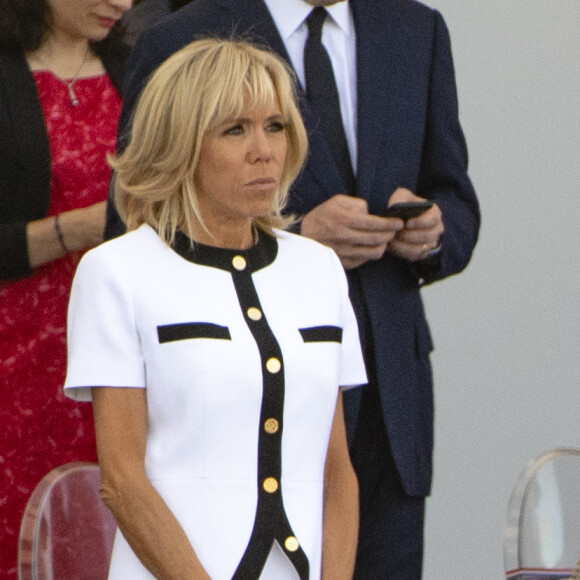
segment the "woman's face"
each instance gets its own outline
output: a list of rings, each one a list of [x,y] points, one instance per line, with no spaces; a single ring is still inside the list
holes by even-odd
[[[203,137],[195,178],[199,207],[204,222],[212,233],[224,227],[250,227],[254,218],[270,215],[274,196],[279,187],[284,168],[288,144],[284,119],[277,101],[272,105],[245,112],[238,118],[232,118],[210,130]]]
[[[56,34],[62,34],[74,38],[83,38],[93,41],[101,40],[106,37],[112,27],[132,5],[132,0],[47,0],[52,16],[52,31]]]

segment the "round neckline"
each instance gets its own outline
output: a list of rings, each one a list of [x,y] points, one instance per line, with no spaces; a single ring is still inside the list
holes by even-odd
[[[37,69],[35,70],[31,70],[32,75],[34,76],[38,74],[45,74],[49,76],[66,85],[66,84],[71,82],[73,78],[63,78],[59,76],[55,73],[49,69]],[[86,80],[95,79],[99,79],[108,76],[106,72],[102,73],[88,76],[83,76],[76,78],[74,82],[75,84],[81,81]]]
[[[258,238],[256,243],[250,248],[243,250],[216,247],[194,242],[182,232],[178,231],[175,236],[175,240],[171,247],[180,256],[190,262],[200,265],[218,268],[230,272],[240,271],[238,257],[244,258],[243,271],[251,273],[261,269],[273,263],[277,255],[278,245],[275,236],[266,233],[258,229]]]

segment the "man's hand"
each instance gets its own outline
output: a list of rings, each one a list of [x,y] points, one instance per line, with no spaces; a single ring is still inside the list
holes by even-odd
[[[397,256],[412,261],[418,261],[424,259],[433,250],[438,247],[440,238],[445,229],[439,207],[435,203],[430,209],[418,217],[407,220],[388,245],[388,251]],[[395,203],[424,200],[405,188],[397,188],[389,200],[389,206]]]
[[[363,199],[342,194],[338,194],[316,207],[303,217],[301,229],[302,235],[316,240],[334,249],[346,270],[358,267],[368,261],[380,259],[397,232],[403,229],[403,221],[396,218],[384,218],[369,214],[367,202]]]

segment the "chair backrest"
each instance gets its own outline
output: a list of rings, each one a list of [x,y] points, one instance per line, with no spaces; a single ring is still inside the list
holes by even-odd
[[[546,452],[528,462],[514,486],[508,505],[504,534],[504,565],[507,578],[514,580],[543,580],[571,577],[580,554],[580,449],[569,449],[561,448]]]
[[[102,502],[99,495],[100,473],[98,465],[86,462],[72,462],[53,469],[37,485],[26,506],[21,526],[18,550],[18,580],[103,580],[107,578],[110,558],[116,528],[116,524],[110,512]]]

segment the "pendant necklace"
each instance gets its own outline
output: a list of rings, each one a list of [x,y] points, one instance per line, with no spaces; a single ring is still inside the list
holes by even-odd
[[[76,107],[80,104],[76,94],[74,90],[74,85],[77,80],[89,52],[89,45],[87,44],[86,50],[80,65],[77,71],[72,80],[68,81],[63,79],[68,91],[70,101],[72,106]]]
[[[74,85],[78,78],[80,74],[81,70],[87,59],[90,50],[90,46],[87,42],[87,46],[82,60],[75,74],[71,80],[67,80],[60,77],[54,73],[66,87],[68,92],[70,102],[72,106],[76,107],[80,104],[76,94],[74,90]],[[41,65],[46,66],[43,60],[37,54],[35,58]],[[49,71],[52,68],[47,67]]]

